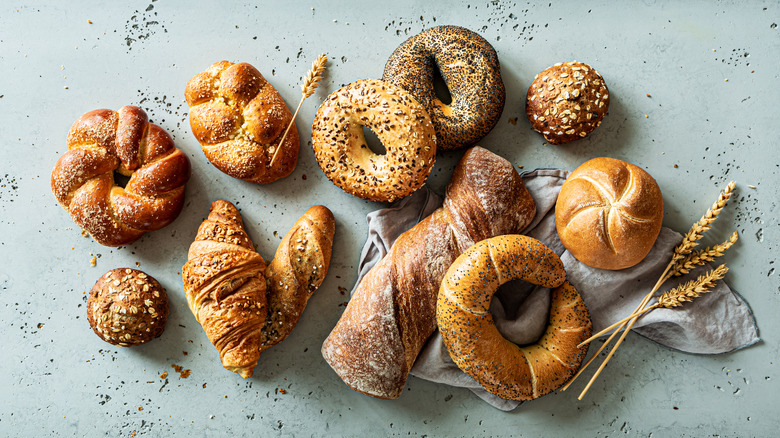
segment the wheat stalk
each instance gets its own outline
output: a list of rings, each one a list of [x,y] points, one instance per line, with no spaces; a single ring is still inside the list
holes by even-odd
[[[678,276],[687,274],[694,268],[708,262],[712,261],[716,258],[722,256],[738,239],[738,235],[737,231],[734,231],[728,240],[720,244],[710,248],[693,252],[687,255],[673,266],[671,272],[673,276]]]
[[[273,166],[274,161],[279,151],[282,147],[284,141],[288,133],[291,128],[304,100],[312,95],[318,86],[324,71],[325,71],[328,58],[325,54],[321,54],[314,62],[311,69],[308,73],[301,87],[302,91],[302,96],[296,109],[281,139],[278,144],[273,156],[270,162],[269,167]]]
[[[652,310],[652,306],[645,311],[646,306],[662,284],[672,276],[675,272],[676,263],[692,253],[694,247],[698,245],[697,241],[701,239],[704,233],[709,229],[729,200],[737,183],[732,180],[720,194],[718,199],[699,221],[695,222],[682,241],[674,250],[672,257],[658,280],[652,289],[643,299],[632,315],[602,331],[583,342],[579,346],[585,345],[597,337],[618,326],[602,347],[598,351],[578,372],[567,384],[563,389],[568,387],[619,332],[623,329],[623,332],[607,356],[578,397],[580,401],[587,392],[625,338],[640,316],[647,311]],[[731,246],[732,241],[724,250]],[[706,254],[708,249],[701,253]],[[736,238],[733,233],[732,239]],[[728,244],[725,242],[720,246]]]
[[[702,238],[704,232],[710,229],[712,224],[725,206],[732,194],[735,187],[735,181],[731,181],[727,186],[720,194],[718,199],[702,217],[702,218],[693,225],[683,239],[680,245],[674,250],[673,261],[679,260],[683,258],[692,251],[694,247],[698,245],[697,241]]]
[[[713,247],[698,251],[694,251],[675,263],[671,269],[671,275],[676,276],[684,275],[690,272],[694,267],[699,266],[712,261],[716,258],[722,256],[738,239],[738,233],[735,231],[727,241]],[[643,314],[655,307],[646,307],[642,309],[637,308],[632,314],[627,317],[608,326],[584,341],[578,346],[582,346],[603,335],[619,326],[624,326],[627,321]]]

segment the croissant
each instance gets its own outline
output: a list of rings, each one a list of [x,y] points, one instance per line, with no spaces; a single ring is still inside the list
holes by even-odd
[[[212,203],[208,218],[200,225],[195,240],[190,247],[187,261],[182,270],[183,283],[189,307],[219,353],[223,367],[246,378],[251,377],[260,355],[261,332],[267,313],[266,283],[264,276],[266,265],[264,260],[254,249],[253,244],[244,229],[240,214],[233,204],[219,200]]]
[[[250,378],[262,352],[286,338],[296,325],[309,299],[325,278],[329,266],[335,225],[334,217],[326,207],[318,205],[310,208],[294,225],[282,240],[272,261],[266,266],[265,261],[253,248],[253,244],[244,230],[240,214],[232,204],[226,201],[214,201],[208,217],[201,225],[189,251],[187,263],[183,267],[183,281],[189,307],[218,351],[224,368]]]
[[[436,306],[439,287],[449,266],[464,251],[478,241],[503,234],[518,234],[535,218],[536,206],[520,176],[508,161],[480,147],[473,147],[467,151],[456,167],[447,188],[443,206],[399,237],[390,250],[362,279],[339,321],[322,346],[322,354],[328,363],[345,383],[357,391],[376,397],[390,399],[400,396],[411,368],[424,344],[436,328]]]

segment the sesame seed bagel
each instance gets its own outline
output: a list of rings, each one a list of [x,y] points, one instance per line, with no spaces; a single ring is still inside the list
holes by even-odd
[[[438,150],[448,150],[470,146],[486,135],[497,123],[503,111],[505,100],[505,90],[496,51],[486,40],[473,31],[458,26],[444,25],[428,29],[402,43],[391,55],[385,66],[383,79],[400,86],[413,94],[426,108],[431,115],[436,130]],[[452,101],[447,105],[436,96],[433,83],[436,69],[439,71],[450,92]]]
[[[437,303],[437,322],[444,342],[454,362],[488,391],[505,399],[528,400],[540,397],[560,387],[573,376],[585,357],[587,347],[577,348],[578,344],[587,339],[591,332],[591,323],[587,308],[574,287],[565,280],[566,273],[559,257],[550,249],[536,239],[519,235],[505,235],[484,240],[474,245],[458,257],[449,268],[440,288]],[[548,328],[536,344],[520,347],[503,337],[496,328],[489,308],[492,297],[502,284],[518,279],[553,289]]]
[[[399,87],[379,80],[359,80],[339,89],[328,97],[319,108],[313,121],[312,132],[314,153],[319,165],[330,180],[346,192],[366,200],[388,202],[408,196],[424,184],[434,164],[436,151],[436,135],[428,113],[412,95]],[[368,147],[363,130],[364,126],[371,129],[386,148],[386,154],[376,154]]]

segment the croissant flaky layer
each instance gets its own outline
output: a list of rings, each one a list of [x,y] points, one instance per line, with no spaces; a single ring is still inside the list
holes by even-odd
[[[208,217],[200,226],[195,240],[190,247],[187,262],[183,268],[183,281],[189,307],[219,353],[223,367],[246,378],[250,378],[262,352],[284,339],[292,331],[312,294],[323,281],[329,265],[335,224],[332,213],[323,206],[313,206],[299,219],[282,241],[272,262],[267,267],[264,260],[256,251],[244,228],[240,213],[230,202],[220,200],[213,203]]]

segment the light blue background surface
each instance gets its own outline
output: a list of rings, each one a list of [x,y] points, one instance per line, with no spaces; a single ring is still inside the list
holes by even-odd
[[[777,150],[780,50],[780,6],[775,2],[491,2],[392,2],[370,9],[367,2],[329,1],[244,3],[207,1],[47,2],[0,5],[0,144],[0,251],[0,317],[3,357],[0,368],[0,435],[21,436],[345,436],[740,436],[774,436],[778,428],[778,310],[780,287],[776,273],[780,160]],[[479,32],[497,48],[508,99],[498,126],[479,144],[526,168],[560,167],[572,170],[587,159],[604,155],[630,161],[648,170],[660,182],[666,205],[665,225],[684,232],[707,208],[730,179],[738,181],[737,197],[704,241],[708,245],[723,241],[736,228],[742,240],[724,257],[731,269],[726,281],[752,305],[763,340],[755,346],[724,356],[693,356],[665,349],[632,334],[583,401],[575,399],[585,380],[568,392],[552,394],[503,414],[466,391],[411,378],[400,400],[378,401],[348,389],[318,353],[322,342],[338,319],[347,297],[339,291],[352,288],[365,232],[365,213],[382,206],[345,195],[325,178],[312,156],[310,124],[318,105],[330,92],[356,79],[381,77],[385,60],[400,43],[423,29],[440,24],[458,24]],[[289,339],[264,354],[253,378],[245,381],[221,368],[216,353],[185,304],[180,273],[188,247],[212,200],[222,198],[237,203],[260,253],[268,259],[289,227],[312,203],[323,203],[333,210],[338,223],[330,272]],[[193,170],[182,215],[171,225],[121,249],[103,247],[85,237],[55,201],[48,184],[51,168],[64,151],[67,129],[82,114],[95,108],[117,108],[127,104],[141,105],[190,157]],[[190,131],[183,94],[187,79],[221,59],[256,65],[294,109],[300,95],[299,85],[315,58],[324,51],[332,59],[320,89],[305,102],[297,120],[302,141],[299,165],[290,177],[261,187],[225,176],[207,162]],[[535,74],[553,63],[573,59],[589,63],[603,75],[610,89],[611,108],[602,125],[590,137],[564,147],[550,146],[530,128],[524,113],[525,92]],[[103,272],[137,263],[167,289],[172,309],[164,336],[145,346],[125,350],[105,343],[92,333],[86,320],[85,293]],[[429,185],[441,192],[461,152],[439,154]],[[193,371],[187,379],[175,372],[172,363]]]

